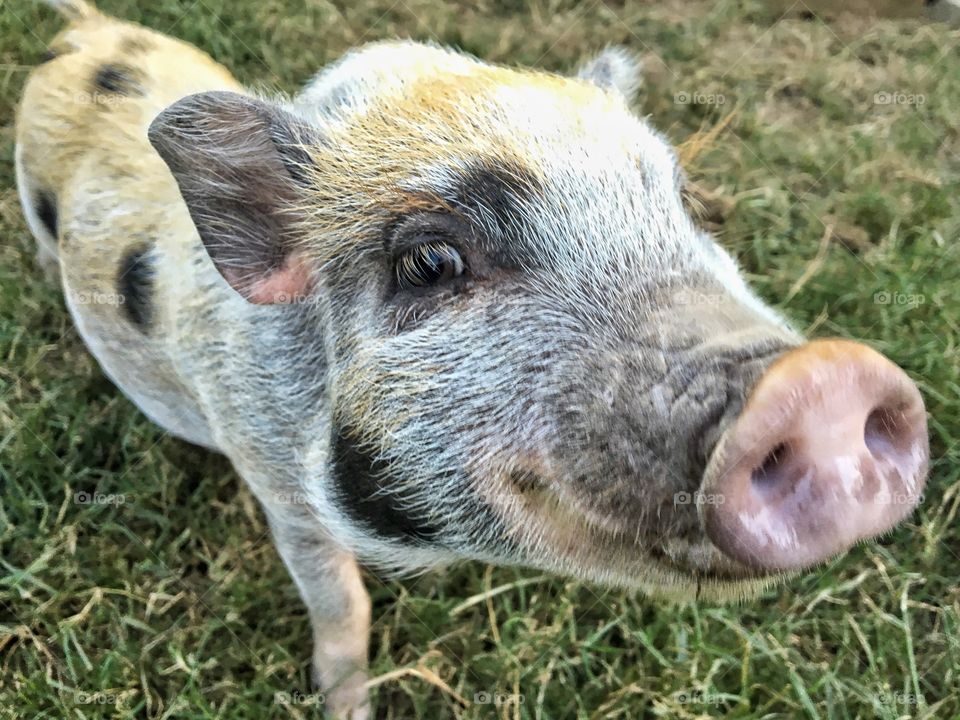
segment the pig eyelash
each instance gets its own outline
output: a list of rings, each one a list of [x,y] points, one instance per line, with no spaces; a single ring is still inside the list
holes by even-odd
[[[413,290],[438,286],[460,277],[467,271],[462,256],[458,250],[449,244],[441,242],[425,242],[405,252],[397,259],[394,270],[398,288],[402,290]]]

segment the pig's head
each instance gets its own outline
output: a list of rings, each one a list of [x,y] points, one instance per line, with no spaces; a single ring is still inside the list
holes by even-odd
[[[295,303],[281,311],[324,340],[326,361],[301,382],[325,388],[323,432],[304,453],[304,484],[325,524],[364,559],[408,569],[462,556],[535,566],[617,584],[678,592],[745,594],[778,574],[818,563],[894,526],[915,506],[924,483],[928,452],[923,402],[908,376],[880,355],[851,341],[805,341],[746,287],[732,259],[684,212],[681,169],[670,146],[627,108],[636,70],[622,53],[608,51],[572,78],[492,66],[440,48],[400,42],[372,46],[352,54],[319,76],[295,102],[282,105],[224,92],[185,97],[154,120],[149,137],[172,171],[211,258],[225,279],[251,303]]]

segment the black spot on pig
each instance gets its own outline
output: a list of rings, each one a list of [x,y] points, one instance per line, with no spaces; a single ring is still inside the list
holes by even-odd
[[[137,71],[130,66],[118,63],[108,63],[99,67],[95,74],[93,84],[95,93],[105,93],[131,97],[142,96],[144,92]]]
[[[37,193],[34,201],[36,214],[44,228],[52,238],[56,239],[58,236],[58,214],[56,206],[56,200],[53,194],[49,192],[41,191]]]
[[[121,260],[118,270],[116,286],[121,308],[128,320],[144,333],[148,332],[152,317],[155,268],[150,252],[150,246],[140,245],[127,250]]]
[[[419,543],[428,542],[439,534],[439,529],[404,506],[407,498],[397,490],[398,481],[390,476],[388,465],[353,438],[354,434],[347,428],[340,428],[333,439],[333,475],[342,505],[350,517],[359,524],[382,537]]]

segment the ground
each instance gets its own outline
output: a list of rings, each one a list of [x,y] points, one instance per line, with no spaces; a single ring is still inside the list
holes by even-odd
[[[508,0],[266,0],[246,3],[227,0],[102,0],[102,9],[196,43],[252,85],[293,91],[324,64],[364,40],[406,36],[452,44],[490,60],[568,70],[587,52],[615,42],[634,48],[646,59],[647,85],[636,107],[680,146],[688,173],[700,187],[704,220],[739,258],[755,288],[810,335],[857,338],[888,354],[919,383],[928,404],[934,463],[921,509],[897,531],[743,605],[672,604],[530,572],[468,564],[414,579],[384,582],[368,573],[375,620],[370,653],[379,718],[800,718],[948,718],[960,715],[960,356],[960,153],[960,33],[911,18],[887,20],[832,11],[829,3],[720,1]],[[320,716],[308,693],[309,627],[303,606],[271,544],[260,509],[225,460],[164,435],[115,389],[85,350],[64,309],[59,289],[38,268],[13,186],[13,113],[22,84],[61,22],[50,10],[27,0],[6,0],[0,12],[0,549],[0,717],[286,718]]]

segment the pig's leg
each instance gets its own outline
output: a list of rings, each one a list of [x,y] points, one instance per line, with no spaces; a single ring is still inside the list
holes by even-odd
[[[370,599],[363,585],[358,566],[352,554],[335,544],[316,527],[310,528],[290,519],[286,520],[268,512],[277,548],[298,587],[310,613],[314,639],[313,666],[314,680],[325,695],[324,709],[340,720],[366,720],[370,714],[365,686],[370,619]],[[303,522],[302,515],[295,520]]]

